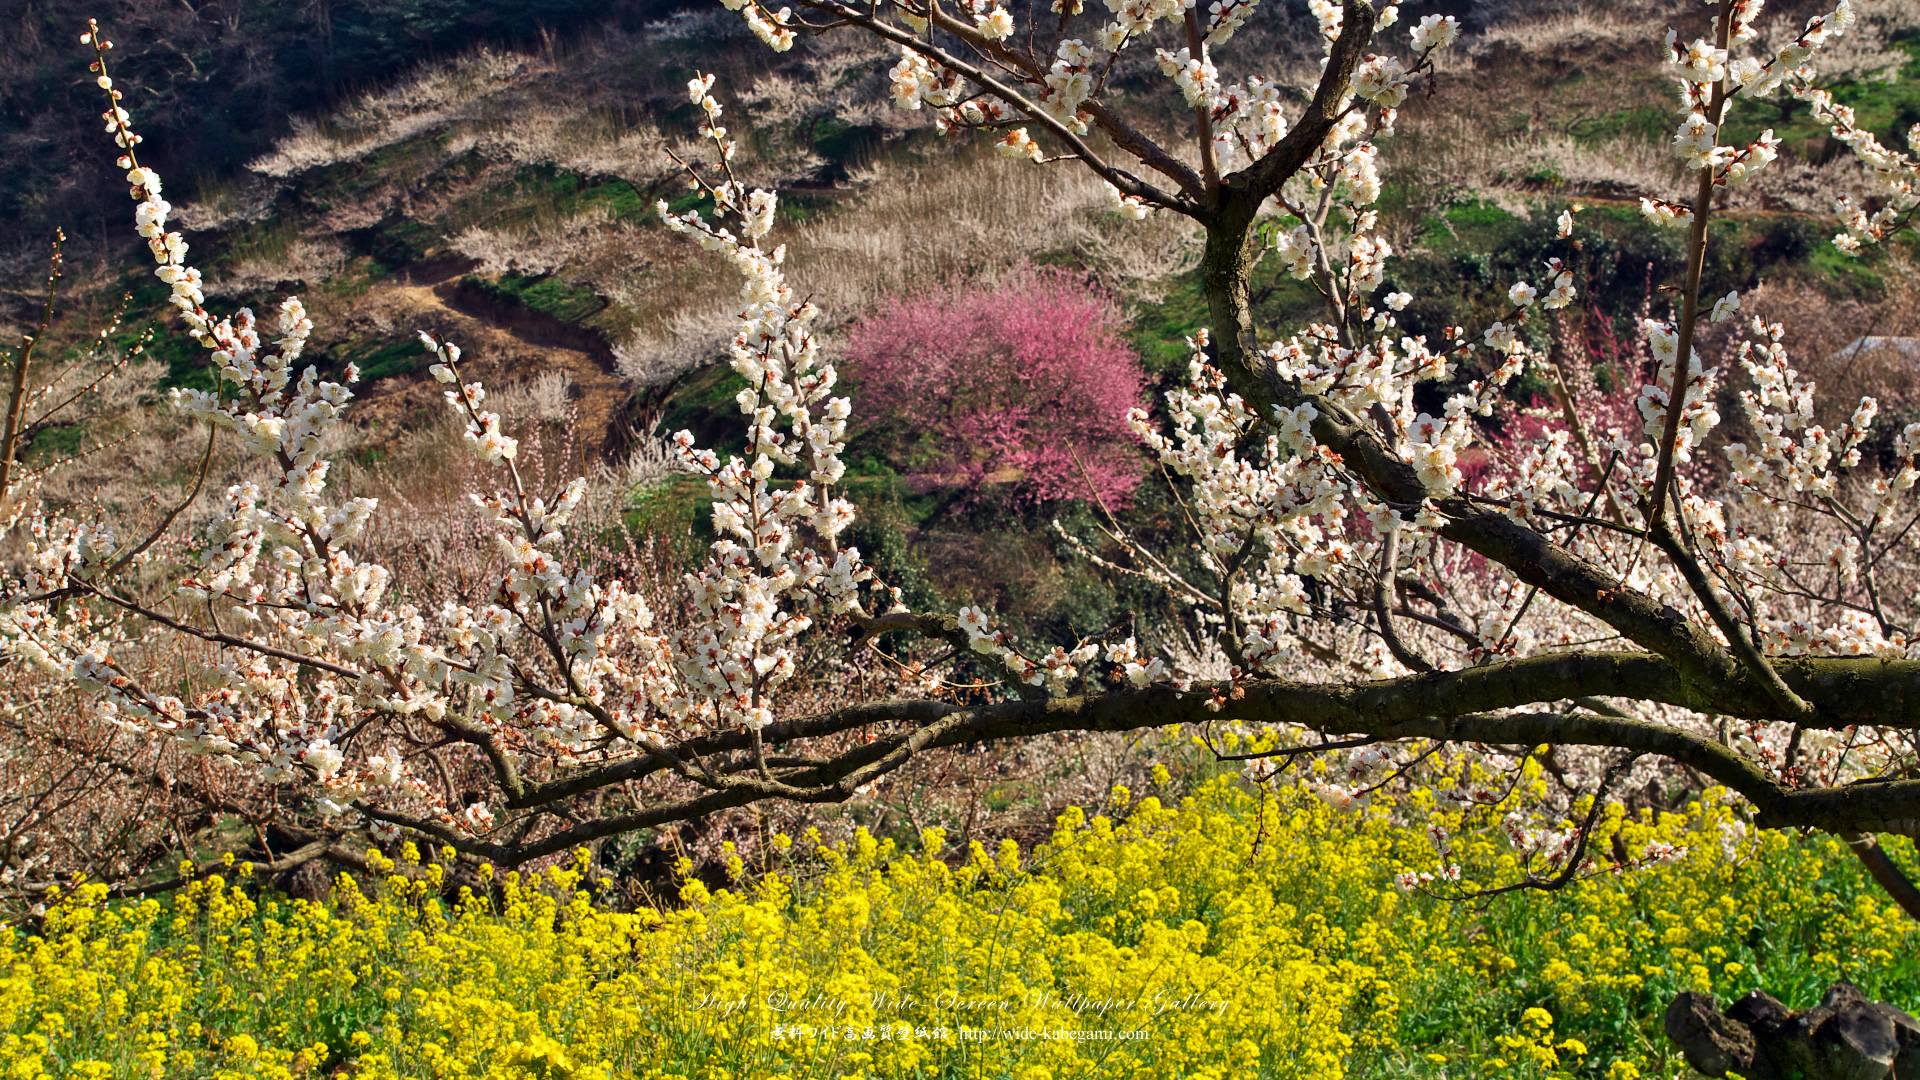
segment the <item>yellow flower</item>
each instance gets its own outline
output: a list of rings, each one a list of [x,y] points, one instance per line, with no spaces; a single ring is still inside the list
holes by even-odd
[[[937,827],[904,844],[866,831],[780,863],[792,868],[710,888],[687,872],[679,906],[610,911],[579,889],[591,864],[575,851],[559,862],[502,875],[497,903],[467,891],[453,904],[404,876],[341,877],[328,903],[288,900],[209,875],[168,900],[113,902],[93,883],[52,902],[37,936],[0,937],[0,999],[12,1034],[0,1033],[0,1076],[47,1072],[56,1049],[71,1075],[162,1075],[288,1078],[344,1057],[365,1080],[427,1075],[482,1077],[900,1077],[943,1074],[1223,1078],[1257,1072],[1290,1080],[1334,1080],[1367,1071],[1563,1080],[1587,1058],[1608,1062],[1607,1080],[1652,1076],[1663,1003],[1698,977],[1743,991],[1759,957],[1746,941],[1788,942],[1816,978],[1848,976],[1881,978],[1888,998],[1920,989],[1892,967],[1920,938],[1889,913],[1844,847],[1759,833],[1739,864],[1719,857],[1719,827],[1732,811],[1711,795],[1683,814],[1603,814],[1631,848],[1658,841],[1693,852],[1672,867],[1588,877],[1551,896],[1472,909],[1391,887],[1391,871],[1435,866],[1426,824],[1440,825],[1470,880],[1508,881],[1521,867],[1496,824],[1419,795],[1342,815],[1298,788],[1259,793],[1219,779],[1168,805],[1143,796],[1121,821],[1070,807],[1043,844],[975,843],[958,859]],[[1145,1032],[1139,1041],[961,1041],[961,1028]],[[1758,915],[1732,898],[1763,893],[1782,898]]]

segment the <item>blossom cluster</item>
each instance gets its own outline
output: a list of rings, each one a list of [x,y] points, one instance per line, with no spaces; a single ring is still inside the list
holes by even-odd
[[[1013,16],[994,0],[968,0],[954,17],[916,0],[893,0],[877,13],[892,16],[915,35],[924,35],[933,23],[996,60],[996,73],[1013,78],[1018,92],[1009,97],[1002,86],[987,85],[949,65],[939,51],[919,44],[898,43],[899,58],[889,71],[889,96],[895,105],[908,110],[931,109],[938,131],[985,129],[997,131],[996,149],[1010,157],[1047,161],[1045,149],[1020,120],[1037,121],[1058,133],[1086,135],[1107,76],[1122,53],[1145,42],[1160,24],[1181,22],[1194,5],[1167,0],[1108,0],[1109,18],[1086,36],[1065,36],[1075,16],[1083,14],[1079,0],[1055,0],[1062,33],[1049,58],[1038,60],[1002,45],[1015,31]],[[1199,43],[1153,48],[1154,63],[1200,120],[1203,166],[1218,173],[1260,159],[1290,130],[1284,106],[1290,95],[1285,84],[1255,74],[1236,81],[1222,77],[1211,50],[1227,43],[1255,12],[1259,0],[1221,0],[1199,14]],[[1348,91],[1383,111],[1373,122],[1382,131],[1391,132],[1393,109],[1404,101],[1414,80],[1431,66],[1432,55],[1457,41],[1461,26],[1453,16],[1431,15],[1409,32],[1415,55],[1408,61],[1382,54],[1365,58]],[[741,10],[756,30],[784,14],[764,8],[759,0],[726,0],[727,8]],[[1342,16],[1338,4],[1319,0],[1313,6],[1332,47]],[[1149,209],[1137,193],[1115,191],[1116,210],[1137,219]],[[1330,150],[1349,140],[1355,127],[1369,124],[1364,110],[1353,110],[1341,136],[1328,141]],[[1388,6],[1375,19],[1377,30],[1394,25],[1398,10]]]
[[[771,691],[795,672],[794,638],[813,625],[815,615],[863,610],[859,591],[872,584],[885,611],[894,599],[865,567],[856,548],[839,546],[838,537],[854,519],[853,504],[834,494],[833,485],[843,477],[848,398],[830,396],[837,380],[834,368],[821,360],[812,324],[819,312],[811,303],[797,300],[782,273],[784,246],[765,253],[757,245],[771,225],[774,202],[770,192],[744,193],[731,180],[714,187],[716,222],[706,221],[697,210],[675,215],[661,202],[660,213],[667,226],[728,257],[744,276],[740,330],[731,346],[731,365],[748,383],[736,401],[749,422],[749,457],[720,460],[710,451],[698,450],[690,432],[676,434],[674,444],[685,466],[708,477],[716,538],[709,562],[685,582],[705,618],[679,636],[674,651],[680,674],[700,697],[673,696],[666,701],[669,713],[677,718],[704,717],[713,707],[722,721],[761,728],[772,722]],[[716,221],[730,212],[743,220],[744,242]],[[799,469],[805,478],[790,484],[775,483],[780,468]]]
[[[1163,579],[1215,614],[1232,621],[1230,632],[1240,639],[1236,662],[1249,672],[1262,670],[1289,651],[1291,617],[1309,612],[1305,578],[1330,578],[1355,555],[1342,526],[1347,511],[1331,453],[1311,440],[1312,405],[1304,405],[1275,418],[1275,426],[1266,432],[1244,400],[1226,388],[1224,375],[1204,362],[1205,336],[1194,340],[1189,385],[1171,390],[1166,402],[1172,422],[1170,437],[1141,410],[1129,415],[1135,429],[1164,466],[1190,481],[1190,502],[1199,531],[1200,567],[1230,587],[1225,594],[1231,610],[1218,610],[1220,592],[1163,573]]]
[[[1756,25],[1764,0],[1737,0],[1716,23],[1720,38],[1701,37],[1682,44],[1676,31],[1668,30],[1663,49],[1679,88],[1681,120],[1672,139],[1673,150],[1686,170],[1706,171],[1708,187],[1741,185],[1777,159],[1781,142],[1770,127],[1744,147],[1721,143],[1727,112],[1736,99],[1769,98],[1784,85],[1814,102],[1815,115],[1835,126],[1835,135],[1868,151],[1870,161],[1879,144],[1853,129],[1851,111],[1836,112],[1830,95],[1810,87],[1814,72],[1806,63],[1818,49],[1847,33],[1856,19],[1849,0],[1838,0],[1833,11],[1809,19],[1803,31],[1778,49],[1764,55],[1735,55],[1759,37]],[[1692,205],[1643,196],[1641,213],[1658,224],[1675,225],[1689,223],[1696,209]],[[1857,223],[1849,213],[1851,203],[1842,203],[1842,216],[1849,221],[1842,248],[1856,250],[1861,237],[1872,237],[1901,211],[1888,212],[1876,225],[1861,214]]]
[[[1721,368],[1703,360],[1698,334],[1681,357],[1684,317],[1638,319],[1650,379],[1636,391],[1636,423],[1615,425],[1567,406],[1536,439],[1509,449],[1480,421],[1497,412],[1513,415],[1503,391],[1528,366],[1557,386],[1587,357],[1549,354],[1538,325],[1577,299],[1572,267],[1555,257],[1539,279],[1506,283],[1507,312],[1478,330],[1446,326],[1433,341],[1398,331],[1410,295],[1385,288],[1392,249],[1378,233],[1376,139],[1389,133],[1411,64],[1375,55],[1362,60],[1352,90],[1374,109],[1348,111],[1313,162],[1279,194],[1266,257],[1328,298],[1328,318],[1268,347],[1264,369],[1380,432],[1423,484],[1425,501],[1387,506],[1314,439],[1315,403],[1255,416],[1210,364],[1208,338],[1196,337],[1194,370],[1156,418],[1136,414],[1134,423],[1189,499],[1199,577],[1115,531],[1124,560],[1075,543],[1097,565],[1159,583],[1216,635],[1222,675],[1326,676],[1331,665],[1389,677],[1456,650],[1475,662],[1610,638],[1608,626],[1503,577],[1474,568],[1470,590],[1444,585],[1456,556],[1435,537],[1450,511],[1439,504],[1466,495],[1545,535],[1719,635],[1708,601],[1743,611],[1761,648],[1780,655],[1920,655],[1874,577],[1902,539],[1890,525],[1920,476],[1920,424],[1893,434],[1889,469],[1866,459],[1878,406],[1864,399],[1841,426],[1814,421],[1814,388],[1789,366],[1780,327],[1755,321],[1731,357],[1754,386],[1737,394],[1753,437],[1724,444],[1731,485],[1715,491],[1695,461],[1721,422]],[[1883,184],[1881,211],[1871,218],[1842,204],[1852,237],[1874,240],[1903,225],[1915,204],[1913,159],[1889,152],[1811,82],[1808,57],[1851,25],[1853,12],[1842,2],[1769,57],[1742,58],[1759,5],[1735,3],[1726,17],[1732,54],[1705,41],[1666,43],[1685,103],[1675,150],[1714,185],[1738,184],[1774,160],[1779,143],[1770,130],[1744,148],[1719,145],[1729,100],[1765,96],[1789,81]],[[1899,731],[1853,728],[1840,745],[1760,723],[1731,739],[1766,772],[1787,782],[1835,782],[1872,774],[1912,748]],[[1629,532],[1641,527],[1664,460],[1674,464],[1673,500],[1711,584],[1705,598]],[[1323,755],[1337,774],[1315,782],[1321,795],[1342,806],[1361,806],[1377,765],[1364,753]],[[1515,846],[1554,866],[1569,855],[1573,832],[1524,815],[1513,822]],[[1163,49],[1159,64],[1190,104],[1221,79],[1191,55]],[[1709,719],[1679,708],[1638,704],[1634,714],[1725,743]],[[1417,383],[1467,381],[1436,416],[1415,408]],[[1698,300],[1698,326],[1738,321],[1740,295]],[[1690,204],[1649,198],[1644,211],[1670,223],[1690,220]],[[1453,30],[1428,20],[1413,35],[1417,50],[1445,45]],[[1598,754],[1575,752],[1573,766],[1591,788],[1605,770]],[[1329,40],[1339,32],[1338,7],[1313,4]],[[1575,206],[1559,216],[1559,238],[1575,246]],[[1166,680],[1183,686],[1178,650],[1168,650]],[[1126,679],[1139,679],[1138,645],[1128,645]],[[1489,767],[1520,769],[1520,759],[1493,752]],[[1340,621],[1342,610],[1368,612],[1360,626]],[[1145,213],[1115,189],[1116,209]],[[1648,850],[1650,863],[1676,857],[1672,849]],[[1674,408],[1676,443],[1661,449]]]
[[[353,367],[336,382],[300,360],[313,326],[299,300],[288,298],[265,320],[246,309],[216,320],[201,309],[200,279],[177,232],[168,232],[159,176],[135,164],[129,173],[138,229],[148,241],[190,329],[209,351],[215,389],[175,388],[170,404],[239,446],[265,476],[229,485],[190,565],[170,582],[173,595],[207,618],[175,617],[118,590],[113,576],[142,552],[103,520],[76,520],[39,510],[24,523],[30,555],[7,584],[0,610],[0,649],[91,694],[99,715],[124,729],[247,769],[263,783],[300,785],[323,815],[355,811],[379,837],[403,827],[452,838],[486,836],[501,823],[487,797],[456,802],[439,758],[421,750],[423,729],[470,747],[503,793],[559,766],[654,754],[663,741],[732,725],[756,730],[771,722],[779,687],[796,672],[795,638],[821,618],[893,604],[854,549],[839,542],[855,511],[837,492],[850,408],[811,328],[818,311],[796,297],[781,272],[785,251],[759,248],[776,215],[776,198],[732,179],[731,149],[707,75],[689,85],[723,178],[708,185],[716,216],[662,214],[668,225],[727,257],[744,278],[732,362],[751,387],[738,402],[749,423],[749,455],[721,460],[682,431],[673,444],[683,463],[709,477],[716,537],[706,562],[684,579],[696,615],[665,631],[630,583],[575,564],[569,535],[588,492],[585,478],[534,491],[516,464],[521,449],[450,341],[422,335],[472,456],[501,486],[469,496],[500,552],[497,576],[482,596],[422,607],[358,542],[382,509],[376,498],[335,496],[325,449],[352,402]],[[234,649],[188,693],[148,684],[122,620],[129,615]],[[108,117],[121,147],[140,142],[118,109]]]

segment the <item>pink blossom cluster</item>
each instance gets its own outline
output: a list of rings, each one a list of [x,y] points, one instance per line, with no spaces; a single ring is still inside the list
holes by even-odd
[[[922,488],[960,489],[971,502],[1004,485],[1021,501],[1044,502],[1087,497],[1116,506],[1124,503],[1140,476],[1142,464],[1123,416],[1141,403],[1145,380],[1134,353],[1121,337],[1122,322],[1114,302],[1103,292],[1062,272],[1027,268],[1009,273],[992,285],[961,285],[910,297],[894,297],[851,326],[846,339],[847,364],[866,424],[906,458],[909,479]]]

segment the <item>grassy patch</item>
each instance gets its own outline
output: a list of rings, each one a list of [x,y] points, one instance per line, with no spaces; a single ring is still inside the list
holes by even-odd
[[[1607,142],[1618,139],[1652,142],[1660,142],[1671,137],[1674,122],[1669,109],[1652,106],[1642,106],[1612,110],[1594,116],[1577,118],[1566,126],[1567,133],[1578,142],[1590,144]]]
[[[276,214],[263,220],[246,224],[223,238],[215,266],[229,266],[249,260],[271,260],[284,254],[303,234],[298,223],[289,217]]]
[[[93,447],[96,441],[86,424],[65,424],[52,426],[31,433],[29,445],[25,448],[24,459],[31,465],[45,465],[55,461],[73,457]]]
[[[128,316],[121,324],[121,331],[114,339],[114,345],[121,350],[131,350],[138,344],[145,329],[152,325],[154,332],[145,347],[146,355],[168,367],[161,386],[211,390],[215,385],[207,350],[178,329],[178,316],[167,303],[171,293],[169,287],[149,274],[134,271],[120,279],[119,288],[129,293]]]
[[[689,375],[669,400],[656,427],[657,431],[670,434],[682,430],[691,430],[697,445],[711,448],[723,458],[745,453],[746,447],[743,418],[734,399],[739,392],[747,388],[746,380],[726,364],[714,364]]]
[[[1854,108],[1856,125],[1876,134],[1887,146],[1905,148],[1905,131],[1920,120],[1920,42],[1910,40],[1901,44],[1910,58],[1891,80],[1846,80],[1829,85],[1836,103]],[[1780,93],[1766,102],[1742,103],[1731,112],[1722,139],[1735,146],[1756,139],[1764,129],[1771,128],[1791,153],[1806,160],[1821,161],[1849,152],[1831,137],[1829,127],[1814,118],[1809,105]]]
[[[870,126],[852,124],[836,116],[821,118],[812,124],[808,133],[811,146],[818,155],[834,164],[834,179],[842,179],[850,165],[880,149],[885,138],[878,129]]]
[[[442,230],[427,222],[408,219],[400,219],[384,223],[369,230],[363,243],[368,253],[389,273],[446,251],[446,238]]]
[[[337,201],[356,201],[376,190],[397,180],[422,179],[431,175],[444,165],[441,132],[418,135],[378,149],[358,159],[323,166],[301,176],[302,200],[315,210],[326,211]]]
[[[373,334],[356,336],[330,350],[325,356],[329,370],[337,375],[350,363],[358,365],[363,384],[424,370],[431,354],[416,336],[406,335],[398,336]]]
[[[531,310],[547,314],[563,322],[578,324],[583,323],[606,307],[606,302],[589,288],[572,283],[553,275],[531,276],[508,274],[495,281],[470,276],[462,280],[463,284],[517,303]]]
[[[1129,341],[1141,358],[1143,367],[1151,374],[1160,377],[1184,374],[1190,355],[1184,340],[1208,324],[1207,302],[1197,274],[1188,274],[1179,279],[1158,302],[1138,306],[1133,312]]]
[[[711,498],[706,477],[676,474],[631,495],[624,517],[625,524],[634,535],[668,539],[682,559],[689,563],[696,561],[713,538],[711,519]]]

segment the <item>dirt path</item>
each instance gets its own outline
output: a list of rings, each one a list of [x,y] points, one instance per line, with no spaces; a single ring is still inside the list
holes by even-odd
[[[610,352],[598,355],[568,340],[563,327],[544,328],[538,316],[513,321],[519,325],[504,325],[480,307],[460,302],[457,273],[428,280],[393,280],[376,285],[366,298],[395,313],[395,324],[442,334],[461,346],[463,367],[493,389],[558,370],[570,377],[578,417],[571,434],[587,462],[607,459],[624,448],[624,407],[629,390],[613,371]],[[439,387],[423,374],[381,380],[361,395],[363,413],[400,426],[422,408],[443,408]]]

